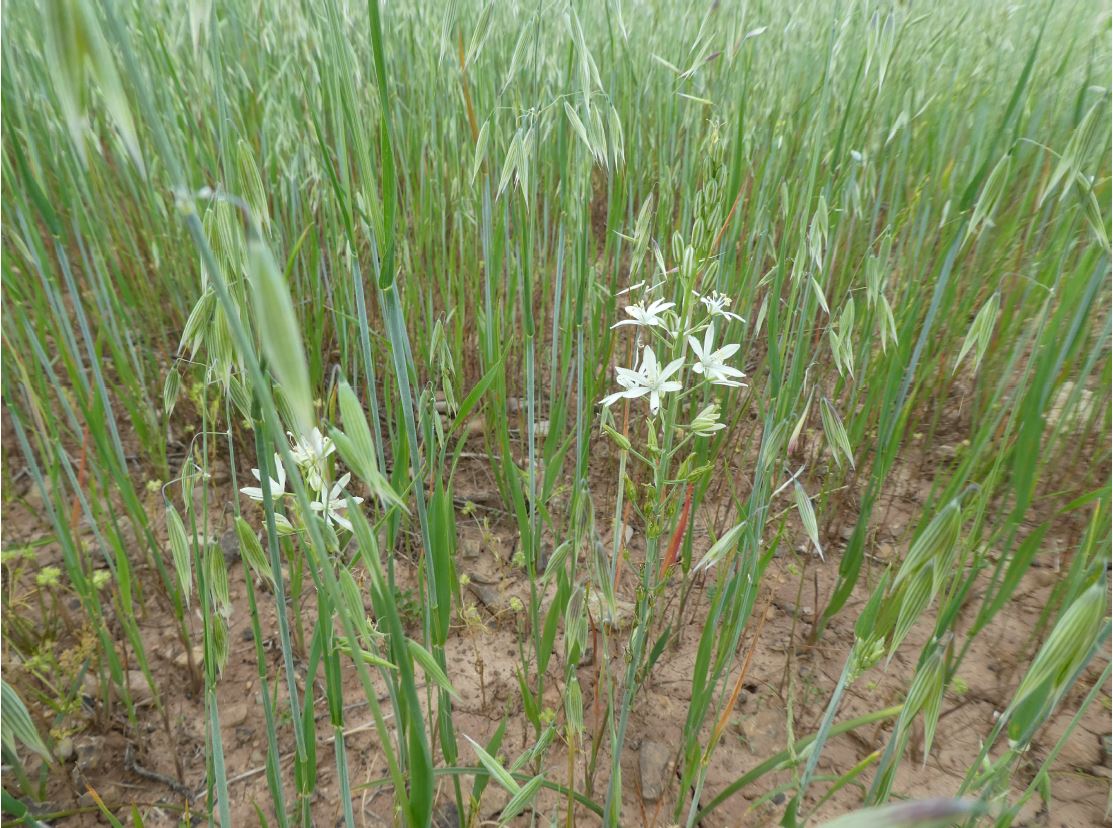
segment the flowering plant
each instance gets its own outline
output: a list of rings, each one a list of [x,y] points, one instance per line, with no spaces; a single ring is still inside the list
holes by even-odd
[[[674,250],[680,266],[667,273],[659,254],[657,259],[662,278],[651,286],[644,280],[618,293],[635,295],[636,301],[624,308],[627,317],[614,324],[611,329],[634,330],[634,365],[615,367],[617,389],[602,398],[601,428],[621,449],[612,554],[609,564],[598,556],[589,598],[607,609],[606,617],[614,617],[618,601],[615,594],[619,581],[620,544],[628,523],[623,507],[636,510],[645,525],[645,557],[640,567],[634,625],[629,641],[621,645],[627,664],[613,742],[614,755],[619,755],[633,695],[658,656],[645,653],[651,628],[662,625],[656,606],[674,571],[683,571],[685,597],[691,576],[729,560],[736,550],[745,524],[741,522],[723,535],[698,565],[692,568],[690,556],[679,554],[695,510],[693,493],[702,489],[712,470],[703,450],[691,451],[692,441],[713,438],[723,429],[719,396],[745,386],[743,370],[732,364],[742,345],[727,340],[732,326],[746,320],[729,310],[731,298],[717,292],[702,294],[694,288],[699,279],[709,281],[716,269],[716,262],[688,247]],[[611,410],[620,400],[645,412],[644,429],[616,431]],[[631,457],[645,466],[652,480],[638,489],[626,475],[626,462]],[[658,654],[674,623],[665,629],[653,651]],[[608,807],[613,807],[617,793],[614,783],[608,793]],[[672,529],[667,547],[660,543],[666,528]],[[608,628],[604,623],[603,648],[609,650]],[[677,613],[684,613],[683,596]]]
[[[309,434],[299,437],[287,433],[292,443],[291,454],[314,498],[309,504],[312,511],[322,514],[330,523],[347,531],[352,531],[352,524],[344,514],[350,502],[357,505],[363,502],[363,497],[345,495],[345,489],[351,478],[351,473],[346,473],[333,484],[329,484],[328,458],[334,453],[336,446],[330,437],[323,436],[319,428],[314,427]],[[290,493],[286,491],[286,473],[280,454],[274,453],[275,478],[269,478],[270,498],[277,503],[287,498]],[[239,491],[252,500],[262,504],[264,499],[261,471],[254,467],[250,472],[261,485],[242,487]],[[277,526],[281,532],[290,533],[296,530],[287,517],[276,512],[275,517]]]
[[[702,318],[693,322],[691,318],[694,308],[689,301],[683,318],[674,310],[678,305],[660,298],[628,306],[624,310],[631,318],[622,320],[611,327],[632,326],[653,336],[669,349],[673,358],[663,367],[652,344],[642,344],[640,361],[630,368],[620,366],[615,369],[615,381],[622,389],[604,397],[600,403],[607,409],[620,400],[648,397],[650,417],[657,417],[665,394],[681,391],[681,399],[691,393],[703,389],[701,379],[714,386],[743,387],[745,374],[726,362],[736,355],[741,346],[737,342],[714,347],[716,317],[744,322],[741,316],[725,310],[732,303],[729,298],[716,292],[706,296],[690,289],[689,294],[703,305],[706,311]],[[699,378],[686,390],[683,380],[686,356],[684,342],[688,345],[695,358],[688,367]],[[701,413],[700,430],[707,433],[707,418],[712,412],[706,407]],[[644,282],[621,292],[644,288]],[[665,283],[661,282],[646,290],[651,292]],[[695,335],[701,332],[702,341]]]

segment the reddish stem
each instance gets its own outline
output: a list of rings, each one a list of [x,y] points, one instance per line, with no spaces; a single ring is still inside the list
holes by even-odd
[[[668,570],[675,562],[683,536],[687,527],[693,493],[693,484],[689,484],[679,520],[671,540],[666,556],[662,562],[659,574],[659,580],[663,579]]]

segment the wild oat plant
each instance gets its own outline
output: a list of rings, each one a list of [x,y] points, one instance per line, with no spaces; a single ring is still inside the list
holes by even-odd
[[[3,812],[8,824],[856,826],[1108,824],[1110,809],[1110,10],[1092,0],[904,3],[887,0],[494,3],[50,0],[3,7]]]

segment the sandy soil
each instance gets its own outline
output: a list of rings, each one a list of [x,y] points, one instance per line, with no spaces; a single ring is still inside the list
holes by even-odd
[[[128,722],[120,705],[93,698],[65,717],[59,729],[68,731],[68,761],[47,773],[47,810],[80,809],[62,822],[74,826],[100,824],[86,785],[113,808],[135,803],[147,826],[175,825],[187,802],[181,783],[174,784],[175,758],[182,763],[184,788],[201,793],[193,812],[204,805],[205,754],[204,703],[170,618],[154,591],[150,567],[138,570],[152,596],[138,622],[168,711],[170,734],[139,680],[134,688],[141,702],[138,721]],[[767,618],[726,733],[711,762],[703,803],[759,762],[785,748],[790,707],[796,737],[815,732],[852,640],[852,620],[866,593],[864,586],[815,646],[807,641],[814,615],[835,584],[840,551],[853,523],[851,495],[839,499],[841,513],[826,522],[826,562],[806,551],[799,529],[769,567],[758,607]],[[450,674],[461,698],[454,714],[457,730],[483,743],[505,717],[510,719],[502,752],[511,757],[531,745],[535,736],[520,710],[515,669],[518,663],[517,630],[523,620],[510,609],[510,597],[529,593],[524,575],[511,564],[515,536],[512,521],[492,505],[498,500],[485,461],[466,460],[456,481],[456,497],[479,504],[470,514],[459,513],[459,570],[471,580],[464,592],[471,622],[460,620],[448,647]],[[951,795],[1033,654],[1032,629],[1063,563],[1056,550],[1071,550],[1083,527],[1062,520],[1013,600],[976,641],[959,673],[967,689],[947,694],[932,753],[923,766],[919,735],[914,735],[894,791],[901,796]],[[624,762],[623,824],[668,826],[677,802],[690,802],[669,765],[659,782],[662,792],[645,791],[639,763],[643,753],[676,751],[686,714],[691,670],[705,608],[703,592],[696,588],[685,615],[680,646],[667,648],[636,702]],[[270,798],[263,769],[267,747],[243,566],[234,556],[229,571],[234,610],[230,629],[231,654],[219,686],[218,698],[235,825],[257,825],[256,803],[268,814]],[[1110,690],[1107,685],[1054,765],[1052,801],[1032,800],[1021,824],[1032,826],[1109,825]],[[913,446],[895,473],[870,529],[868,582],[894,557],[903,555],[938,466],[949,455],[943,447]],[[368,784],[387,776],[362,691],[353,674],[345,677],[347,745],[358,825],[388,825],[389,796]],[[928,630],[916,628],[888,670],[877,666],[852,686],[841,706],[839,721],[898,703]],[[783,806],[775,788],[792,780],[782,772],[741,791],[702,823],[708,827],[776,825]],[[317,696],[319,779],[313,810],[317,826],[342,824],[322,676],[301,675],[301,689]],[[885,745],[891,723],[882,722],[830,740],[808,797],[813,806],[827,789],[821,778],[845,772]],[[4,541],[6,549],[49,535],[34,490],[16,483],[18,497],[4,505]],[[1092,669],[1070,698],[1070,710],[1058,714],[1039,736],[1015,777],[1014,790],[1025,787],[1100,671]],[[271,685],[282,674],[273,597],[259,592]],[[588,734],[598,725],[592,702],[602,663],[580,667]],[[850,784],[818,808],[821,819],[843,813],[858,801],[862,791]],[[5,568],[6,613],[37,611],[27,594],[14,594],[10,567]],[[705,506],[695,518],[696,552],[707,547],[708,525],[720,510]],[[288,800],[292,786],[292,732],[287,724],[280,728]],[[559,740],[551,751],[550,779],[567,780],[567,752]],[[481,806],[483,817],[495,816],[506,798],[492,783]],[[455,825],[450,783],[442,785],[440,825]],[[401,587],[413,589],[416,567],[403,554],[397,564]],[[560,710],[560,675],[551,668],[545,703]],[[606,789],[605,748],[592,784],[598,798]],[[307,575],[303,609],[308,626],[317,615]],[[577,790],[585,786],[587,762],[582,751],[576,761]],[[38,560],[49,564],[60,552],[50,544],[37,550]],[[727,472],[745,480],[745,458],[739,456]],[[9,663],[8,681],[28,681],[26,671]],[[76,641],[61,638],[53,644],[59,652],[80,649]],[[591,812],[577,808],[577,825],[597,824]],[[643,550],[636,530],[629,549],[635,562]],[[217,491],[234,492],[231,481],[216,474]],[[546,792],[538,802],[547,810],[560,804]],[[153,494],[149,506],[159,528],[161,510]],[[286,708],[285,689],[278,688],[278,710]],[[232,528],[226,514],[217,536]],[[623,590],[633,592],[629,568]],[[31,702],[41,723],[44,710]],[[748,631],[740,656],[750,647]]]

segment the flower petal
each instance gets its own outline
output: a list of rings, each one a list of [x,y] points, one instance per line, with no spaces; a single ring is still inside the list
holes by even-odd
[[[332,520],[336,524],[347,531],[351,532],[353,529],[351,522],[346,518],[340,515],[330,511],[329,516]]]
[[[685,360],[681,357],[672,361],[659,375],[659,379],[663,380],[670,376],[682,367]]]

